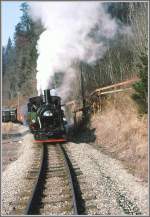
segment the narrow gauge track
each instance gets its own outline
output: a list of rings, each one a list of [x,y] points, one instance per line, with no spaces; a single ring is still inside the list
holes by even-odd
[[[71,173],[70,170],[70,165],[68,161],[68,158],[61,144],[43,144],[44,148],[43,149],[43,154],[39,174],[37,180],[35,181],[35,185],[33,190],[32,195],[25,210],[25,215],[54,215],[52,214],[59,215],[61,214],[66,215],[78,215],[78,210],[75,191]]]

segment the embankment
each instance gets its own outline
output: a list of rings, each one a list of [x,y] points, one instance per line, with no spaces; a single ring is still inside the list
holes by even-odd
[[[132,91],[125,93],[116,93],[115,95],[107,97],[107,99],[105,99],[102,111],[91,118],[91,129],[95,127],[95,133],[96,139],[94,143],[105,153],[110,155],[114,158],[120,160],[127,169],[141,181],[148,181],[148,121],[147,115],[139,116],[136,103],[131,99]]]

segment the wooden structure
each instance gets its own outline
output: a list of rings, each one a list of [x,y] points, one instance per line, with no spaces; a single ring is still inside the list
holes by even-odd
[[[129,80],[115,84],[100,88],[97,89],[91,93],[89,98],[90,100],[90,105],[92,109],[93,114],[94,114],[95,116],[96,112],[101,112],[102,110],[103,97],[106,95],[114,93],[127,91],[132,89],[131,85],[140,79],[136,78],[135,78],[130,80]]]
[[[119,88],[122,87],[126,87],[134,83],[140,79],[137,78],[136,78],[122,82],[111,85],[105,87],[99,88],[92,92],[90,95],[91,96],[95,94],[103,92],[104,90],[113,89]]]
[[[115,84],[104,87],[99,88],[94,91],[89,95],[88,100],[87,98],[85,99],[88,103],[91,110],[94,115],[98,112],[100,112],[102,111],[102,107],[103,99],[105,95],[112,94],[114,93],[127,91],[132,89],[131,85],[140,79],[136,78],[135,78],[130,80],[129,80]],[[81,120],[81,112],[83,115],[83,110],[87,108],[79,108],[76,100],[74,100],[67,103],[66,102],[66,106],[69,106],[71,110],[71,111],[74,115],[74,123],[76,127],[78,125],[78,121],[80,124]]]

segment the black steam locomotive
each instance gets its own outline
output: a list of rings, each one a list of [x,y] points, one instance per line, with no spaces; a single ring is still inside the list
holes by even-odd
[[[66,137],[65,126],[66,122],[64,114],[64,113],[63,109],[62,111],[61,98],[57,96],[52,96],[49,89],[45,90],[44,91],[44,95],[29,98],[28,109],[28,115],[27,119],[29,126],[30,130],[34,135],[36,142],[61,142],[66,141]]]

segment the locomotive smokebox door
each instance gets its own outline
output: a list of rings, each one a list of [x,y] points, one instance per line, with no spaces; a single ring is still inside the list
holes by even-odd
[[[51,99],[50,90],[48,89],[46,90],[44,90],[44,94],[45,102],[46,104],[50,104],[51,103]]]

